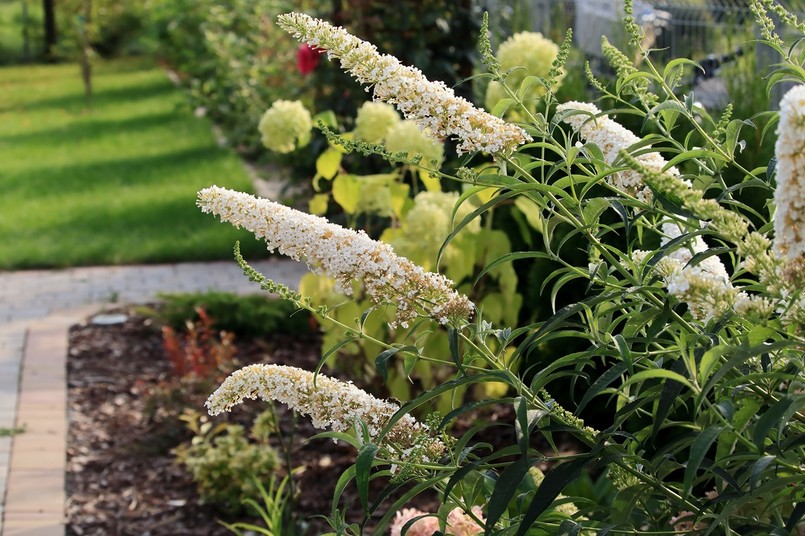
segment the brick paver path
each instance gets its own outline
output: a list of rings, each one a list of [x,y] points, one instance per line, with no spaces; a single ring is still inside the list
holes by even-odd
[[[234,261],[224,262],[140,266],[96,267],[51,271],[0,272],[0,428],[25,427],[25,431],[12,437],[0,436],[0,536],[65,536],[64,507],[65,495],[64,484],[67,422],[66,375],[67,329],[72,325],[114,303],[131,304],[153,301],[159,292],[190,292],[211,290],[244,293],[261,292],[257,284],[247,281]],[[274,259],[251,263],[254,267],[273,280],[296,289],[306,267],[291,261]]]

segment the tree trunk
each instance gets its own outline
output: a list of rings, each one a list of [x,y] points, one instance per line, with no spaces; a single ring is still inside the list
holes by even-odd
[[[57,41],[55,7],[55,0],[43,0],[44,30],[44,51],[46,59],[53,59],[55,55],[55,49]]]
[[[92,65],[91,61],[92,55],[92,50],[90,41],[90,31],[92,23],[92,0],[83,0],[83,13],[81,23],[81,68],[87,105],[89,105],[92,94]]]

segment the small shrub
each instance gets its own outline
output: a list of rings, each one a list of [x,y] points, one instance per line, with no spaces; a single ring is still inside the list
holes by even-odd
[[[186,321],[186,334],[180,335],[171,326],[162,326],[163,346],[166,354],[173,366],[173,374],[180,377],[191,375],[201,378],[209,377],[232,362],[237,348],[233,344],[234,335],[225,331],[215,332],[212,319],[203,308],[198,307],[194,310],[199,318],[198,322]]]
[[[264,411],[255,418],[248,434],[244,426],[224,423],[215,425],[197,411],[187,410],[182,417],[188,428],[195,436],[190,443],[181,445],[175,452],[178,461],[185,466],[197,484],[203,502],[214,504],[225,513],[233,514],[241,512],[249,499],[254,500],[261,498],[260,482],[272,479],[279,464],[278,454],[269,443],[269,438],[276,428],[272,411]]]
[[[183,327],[188,320],[195,322],[199,320],[197,308],[202,307],[214,320],[215,327],[240,337],[253,337],[272,333],[301,334],[310,332],[310,314],[294,314],[295,307],[287,302],[258,295],[244,296],[222,292],[208,292],[206,293],[187,293],[165,294],[160,296],[164,302],[162,307],[155,314],[158,320],[175,330]]]

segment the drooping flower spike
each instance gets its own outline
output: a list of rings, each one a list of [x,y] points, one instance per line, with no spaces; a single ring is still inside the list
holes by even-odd
[[[788,91],[780,102],[780,118],[777,131],[778,137],[775,147],[775,154],[777,159],[776,174],[777,185],[774,200],[776,208],[774,219],[775,228],[774,247],[775,251],[787,259],[794,259],[805,253],[805,85],[799,85]]]
[[[361,282],[366,293],[375,303],[393,303],[396,307],[396,322],[405,327],[421,313],[443,323],[459,324],[472,317],[474,306],[468,298],[454,290],[454,283],[442,275],[426,271],[409,260],[395,254],[390,245],[370,239],[364,231],[356,231],[333,224],[324,218],[305,213],[271,201],[228,189],[213,186],[198,192],[198,204],[202,211],[216,215],[237,227],[243,227],[266,241],[269,251],[275,250],[297,261],[305,261],[312,271],[332,277],[336,280],[338,290],[350,294],[353,280]]]
[[[609,164],[613,164],[618,157],[621,150],[627,149],[640,141],[636,135],[606,115],[601,115],[601,110],[591,103],[571,101],[557,106],[557,113],[574,111],[585,112],[564,117],[563,122],[569,124],[572,128],[585,142],[595,144],[600,148],[605,160]],[[607,178],[607,182],[615,188],[641,200],[647,203],[651,198],[651,192],[639,173],[633,170],[626,170],[611,174]],[[636,157],[639,163],[655,171],[661,172],[667,163],[658,152],[649,152]],[[663,172],[673,176],[679,176],[679,171],[673,166]]]
[[[371,439],[375,440],[394,414],[400,409],[397,404],[376,398],[350,383],[341,381],[319,374],[315,379],[312,372],[290,366],[257,364],[245,367],[231,374],[207,400],[206,405],[211,415],[217,415],[248,399],[261,399],[267,401],[277,401],[304,415],[309,416],[314,427],[342,432],[350,429],[360,422],[364,423]],[[411,457],[408,461],[432,462],[443,453],[446,447],[439,439],[429,437],[427,427],[409,415],[403,415],[382,439],[382,444],[389,451],[404,458]]]
[[[301,13],[290,13],[278,16],[278,25],[308,45],[327,51],[328,57],[339,59],[342,68],[349,73],[360,83],[366,86],[367,91],[372,88],[374,100],[395,104],[407,119],[415,121],[421,130],[428,130],[437,138],[453,137],[459,140],[457,148],[458,154],[479,151],[495,154],[507,154],[531,139],[523,129],[479,109],[465,99],[459,97],[443,83],[428,80],[420,70],[403,64],[393,56],[379,53],[375,46],[352,35],[344,29]]]

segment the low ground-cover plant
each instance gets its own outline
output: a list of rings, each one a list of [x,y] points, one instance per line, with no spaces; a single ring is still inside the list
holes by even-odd
[[[741,131],[755,126],[728,113],[713,119],[679,84],[689,59],[655,65],[627,0],[625,27],[632,48],[628,54],[605,42],[605,53],[619,79],[609,88],[589,72],[589,81],[614,107],[603,109],[589,102],[556,102],[553,92],[570,44],[562,46],[548,74],[533,81],[545,87],[539,107],[523,106],[516,89],[508,87],[484,31],[480,49],[492,80],[501,84],[511,104],[523,117],[517,125],[485,112],[342,29],[302,14],[281,15],[278,24],[307,44],[320,48],[371,91],[375,100],[389,102],[437,138],[454,138],[465,165],[441,176],[467,186],[455,205],[454,214],[474,195],[493,190],[487,201],[463,217],[447,238],[440,255],[462,228],[501,204],[524,198],[536,207],[531,216],[543,247],[490,258],[482,274],[504,263],[548,259],[563,266],[544,282],[546,298],[552,302],[564,285],[583,287],[582,299],[562,306],[547,320],[523,326],[492,325],[477,306],[445,276],[429,272],[366,235],[269,201],[214,186],[198,192],[201,209],[265,239],[269,249],[307,262],[312,271],[333,276],[339,289],[349,292],[357,282],[372,305],[349,325],[336,319],[330,306],[315,307],[300,295],[259,275],[236,253],[245,274],[265,288],[377,345],[376,367],[383,378],[394,361],[424,361],[451,371],[451,377],[402,404],[378,399],[348,383],[292,367],[250,366],[232,374],[206,402],[211,413],[221,413],[250,397],[278,401],[307,416],[329,436],[355,445],[357,460],[338,484],[329,518],[335,534],[360,534],[374,515],[378,534],[391,526],[401,534],[418,534],[422,521],[435,516],[426,533],[525,535],[574,534],[799,534],[805,514],[802,331],[805,319],[801,190],[805,169],[805,53],[795,45],[787,49],[775,32],[770,12],[802,34],[805,25],[772,0],[751,2],[764,40],[783,60],[769,82],[794,81],[776,117],[776,160],[745,165],[736,159],[742,145]],[[512,405],[516,415],[514,444],[496,451],[472,440],[478,427],[455,439],[449,433],[451,422],[470,409],[493,404]],[[415,339],[377,339],[363,327],[384,306],[394,311],[387,326],[402,333],[423,321],[436,321],[446,332],[449,352],[432,354]],[[448,414],[415,419],[440,396],[492,381],[505,386],[505,394],[457,405]],[[362,522],[348,523],[338,502],[345,487],[354,481],[366,516]],[[443,506],[436,512],[404,513],[405,502],[426,488],[437,489]],[[530,439],[538,434],[553,444],[556,433],[570,434],[581,447],[573,453],[536,451]],[[381,501],[369,496],[369,480],[387,478],[387,492],[406,490],[388,511],[376,511]],[[603,425],[590,426],[582,417],[588,406],[605,403],[611,408]],[[341,146],[389,157],[386,148],[329,135]],[[767,201],[756,210],[736,197],[740,190],[754,190]],[[567,353],[547,363],[539,356],[548,343],[565,345]],[[644,130],[637,134],[616,121],[622,114],[640,117]],[[558,391],[567,379],[588,389],[575,399]],[[494,165],[473,170],[473,156],[491,154]],[[612,487],[588,484],[605,474]],[[550,466],[544,477],[533,469],[539,463]],[[628,59],[636,54],[643,60],[639,70]],[[727,172],[739,180],[725,183]]]
[[[217,371],[223,370],[232,363],[235,355],[236,349],[233,343],[234,336],[229,332],[213,329],[214,321],[203,308],[197,307],[195,312],[199,319],[196,321],[186,320],[184,333],[181,335],[170,326],[162,326],[163,346],[165,353],[173,366],[173,374],[180,378],[189,375],[193,375],[202,378],[207,378]]]
[[[280,464],[279,456],[270,443],[270,438],[276,431],[273,411],[268,410],[258,414],[249,431],[242,425],[223,423],[215,424],[197,411],[188,410],[181,416],[194,437],[190,442],[180,445],[175,451],[177,459],[189,472],[197,484],[202,499],[229,514],[240,513],[249,501],[259,500],[263,491],[259,482],[272,480]]]

